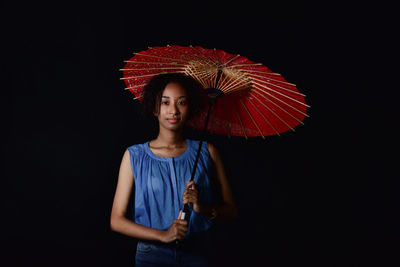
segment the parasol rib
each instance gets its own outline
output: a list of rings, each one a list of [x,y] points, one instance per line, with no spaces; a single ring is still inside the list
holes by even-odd
[[[228,93],[229,92],[238,90],[243,87],[249,87],[250,85],[250,83],[244,79],[239,78],[235,78],[234,81],[229,84],[230,85],[224,88],[224,92]]]
[[[140,78],[149,77],[159,74],[174,73],[184,73],[184,71],[178,71],[174,72],[162,72],[155,74],[149,74],[137,76],[126,77],[120,78],[120,80],[124,80],[135,79]]]
[[[133,100],[136,100],[143,97],[143,95],[139,95],[139,96],[133,98]]]
[[[196,69],[192,69],[190,70],[192,73],[196,73],[195,72],[194,70],[198,71],[197,72],[197,77],[204,79],[204,83],[207,84],[203,87],[208,88],[209,88],[213,86],[211,83],[212,76],[215,74],[209,72],[203,71],[199,71]]]
[[[176,58],[163,57],[159,56],[151,55],[136,53],[133,53],[137,56],[142,56],[155,58],[162,59],[172,60],[175,61],[175,60],[187,63],[187,60],[180,59]]]
[[[195,47],[191,46],[188,46],[193,50],[194,50],[200,54],[194,54],[197,56],[204,57],[202,58],[206,59],[214,65],[217,66],[217,65],[214,59],[213,59],[209,56],[206,54],[205,54],[199,50]]]
[[[304,123],[296,117],[290,113],[282,107],[277,104],[269,99],[265,96],[264,96],[257,92],[254,93],[256,93],[262,96],[265,100],[279,108],[281,110],[288,115],[298,122],[304,125]],[[255,98],[260,102],[262,103],[262,102],[257,96],[253,94],[253,92],[250,92],[250,95]],[[296,111],[307,117],[309,117],[308,115],[302,112],[298,111]]]
[[[188,63],[182,64],[184,63],[170,62],[165,62],[149,61],[138,61],[128,60],[123,61],[126,63],[131,63],[148,64],[165,65],[171,65],[186,66],[187,64]]]
[[[184,67],[160,67],[158,68],[150,68],[134,69],[120,69],[120,71],[137,71],[152,70],[160,70],[175,69],[182,69],[183,71]]]
[[[196,61],[201,62],[204,60],[209,64],[212,63],[212,65],[216,64],[214,62],[209,60],[209,58],[205,57],[204,54],[196,49],[194,50],[199,53],[201,54],[193,53],[188,53],[190,52],[180,50],[173,46],[167,46],[169,47],[177,52],[181,54],[185,54],[187,56],[192,60]],[[193,51],[193,47],[192,46],[188,46],[192,49]]]
[[[274,78],[264,76],[252,73],[246,73],[248,71],[241,69],[239,69],[239,71],[244,72],[249,76],[254,77],[266,79],[269,81],[270,80],[274,81],[287,85],[291,86],[296,87],[296,84],[290,83],[286,81],[281,80]],[[281,75],[280,77],[282,77]],[[265,81],[264,79],[263,81]]]
[[[246,134],[246,132],[241,119],[240,115],[236,109],[235,108],[235,112],[238,118],[241,128],[246,139],[248,138]]]
[[[261,63],[251,63],[247,64],[238,64],[227,66],[230,67],[237,68],[237,67],[252,66],[259,66],[263,64]]]
[[[295,90],[283,87],[279,85],[272,83],[268,81],[263,80],[253,77],[250,78],[250,79],[263,83],[274,86],[278,88],[289,92],[292,93],[305,97],[305,95]],[[278,82],[280,81],[274,80]],[[273,90],[272,87],[271,90]],[[252,76],[251,74],[250,76]],[[273,80],[272,78],[271,80]]]
[[[241,56],[238,54],[236,55],[231,58],[226,62],[222,65],[226,66],[239,57]]]
[[[265,137],[260,129],[258,125],[251,114],[246,106],[243,102],[241,98],[240,101],[240,102],[246,111],[253,123],[259,132],[263,139],[265,139]],[[248,100],[250,101],[249,98]]]
[[[302,114],[302,115],[309,116],[307,115],[301,111],[284,101],[263,90],[259,89],[262,92],[268,95],[282,103],[288,106],[294,110]],[[258,88],[254,87],[253,89],[257,89],[253,91],[262,96],[266,99],[267,99],[267,97],[263,95],[258,92],[257,91]],[[269,101],[271,101],[270,98]]]
[[[177,54],[182,58],[183,56],[185,61],[186,59],[186,62],[190,62],[191,60],[198,61],[199,59],[199,57],[198,56],[191,53],[186,52],[188,51],[183,51],[178,49],[173,46],[169,46],[169,44],[167,47],[177,52]],[[177,55],[172,52],[173,51],[168,51],[157,49],[157,47],[154,47],[153,50],[156,50],[169,57],[173,57]]]
[[[245,74],[239,73],[235,73],[235,75],[231,75],[225,71],[224,73],[227,78],[227,82],[222,85],[224,86],[221,86],[220,90],[226,92],[237,90],[243,86],[237,86],[243,84],[248,86],[250,85],[250,81]]]
[[[225,125],[227,129],[227,133],[229,138],[231,137],[231,130],[229,121],[228,116],[226,105],[226,98],[222,98],[224,99],[223,104],[223,108],[225,116],[226,121],[225,124]]]
[[[275,93],[284,97],[293,101],[306,107],[311,107],[306,104],[289,96],[286,95],[267,86],[265,85],[263,85],[255,81],[252,81],[253,84],[263,87],[261,88],[254,86],[253,88],[256,88],[260,90],[265,91],[265,90],[261,89],[264,88]]]
[[[237,70],[241,71],[252,72],[265,74],[270,75],[277,76],[281,76],[281,74],[272,72],[268,70],[269,71],[265,70],[266,71],[259,70],[247,69],[243,69],[239,67],[239,69]]]
[[[237,84],[239,85],[235,85],[237,86],[235,87],[230,86],[232,87],[228,89],[230,90],[225,90],[224,92],[225,94],[229,94],[235,92],[239,92],[237,91],[243,90],[247,88],[248,90],[249,86],[246,84]]]
[[[270,112],[279,119],[283,123],[292,130],[295,131],[293,127],[291,126],[284,120],[271,109],[264,103],[261,101],[256,97],[255,97],[264,107],[268,109],[269,113]]]
[[[217,61],[218,65],[222,65],[221,61],[218,55],[216,48],[214,48],[213,51],[214,51],[214,55]]]
[[[143,84],[137,85],[136,85],[129,87],[125,88],[125,90],[131,90],[132,89],[133,91],[134,88],[138,88],[142,87],[146,85],[146,83]]]
[[[221,82],[219,83],[222,85],[217,88],[218,89],[222,91],[223,91],[223,89],[227,82],[227,79],[229,79],[227,75],[222,75]]]
[[[196,80],[202,84],[203,88],[206,88],[207,86],[206,82],[202,79],[202,77],[197,75],[197,71],[196,73],[193,69],[189,68],[187,70],[186,68],[186,73],[191,76],[195,78]]]
[[[274,128],[276,127],[273,127],[272,123],[268,120],[260,110],[256,107],[254,103],[251,102],[253,101],[249,101],[253,106],[256,110],[261,116],[265,121],[273,130],[278,136],[280,136],[279,132]]]

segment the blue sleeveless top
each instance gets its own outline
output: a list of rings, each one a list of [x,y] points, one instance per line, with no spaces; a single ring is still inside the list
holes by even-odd
[[[133,220],[138,224],[161,230],[167,230],[175,219],[178,218],[180,210],[183,209],[183,193],[187,183],[190,179],[196,156],[198,146],[200,141],[186,139],[187,147],[184,153],[176,157],[160,157],[156,155],[150,150],[149,143],[139,144],[128,147],[132,171],[134,177],[135,191],[135,200]],[[211,162],[207,142],[203,142],[194,181],[199,192],[199,202],[205,204],[212,204],[212,196],[210,179],[211,175]],[[189,229],[187,235],[207,231],[213,222],[202,215],[190,210],[189,214],[186,214]]]

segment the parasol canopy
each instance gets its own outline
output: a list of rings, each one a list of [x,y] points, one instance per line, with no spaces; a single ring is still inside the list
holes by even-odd
[[[242,136],[246,137],[277,135],[288,130],[292,130],[307,117],[306,110],[309,106],[305,102],[305,95],[298,91],[295,84],[287,82],[280,74],[273,72],[261,63],[254,62],[238,54],[231,54],[222,50],[212,49],[205,49],[199,46],[190,46],[186,47],[174,45],[162,47],[151,47],[144,51],[137,53],[126,62],[121,80],[125,81],[128,90],[135,95],[134,99],[142,100],[144,87],[151,78],[162,73],[183,73],[196,79],[205,89],[216,88],[223,96],[218,100],[218,104],[211,110],[207,131],[230,136]],[[207,111],[192,118],[187,124],[196,129],[203,129],[207,115]]]

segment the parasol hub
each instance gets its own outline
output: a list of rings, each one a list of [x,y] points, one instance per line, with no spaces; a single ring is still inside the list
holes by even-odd
[[[209,98],[216,98],[224,96],[224,95],[223,91],[220,90],[216,88],[209,88],[205,89],[205,91]]]
[[[217,98],[219,98],[225,95],[224,92],[216,88],[206,88],[205,91],[209,99],[210,103],[215,104],[217,100]]]

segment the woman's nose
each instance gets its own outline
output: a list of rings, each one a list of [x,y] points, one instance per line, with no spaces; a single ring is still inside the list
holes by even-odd
[[[170,110],[168,111],[172,114],[179,114],[179,110],[175,104],[171,104],[173,105],[170,105]]]

